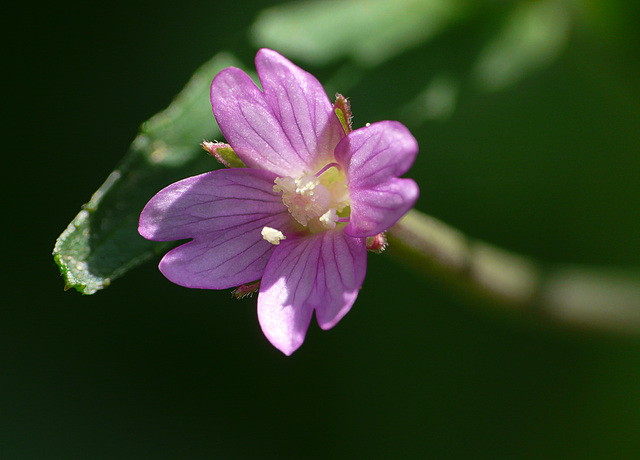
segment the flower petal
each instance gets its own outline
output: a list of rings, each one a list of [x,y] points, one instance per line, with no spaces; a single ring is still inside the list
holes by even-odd
[[[307,173],[312,173],[333,160],[333,151],[340,140],[345,137],[344,130],[323,87],[314,76],[298,67],[275,51],[261,48],[256,55],[256,68],[263,88],[265,99],[283,128],[285,134],[302,162],[309,166]]]
[[[265,226],[276,226],[283,223],[283,219],[272,218],[258,221],[250,225],[244,225],[232,231],[225,231],[214,233],[205,238],[199,237],[170,251],[164,256],[159,265],[160,271],[171,281],[184,287],[207,289],[224,289],[252,282],[261,278],[267,263],[275,247],[261,237],[261,229]]]
[[[415,160],[418,150],[418,143],[406,127],[397,121],[381,121],[356,130],[352,132],[337,145],[335,152],[335,159],[346,168],[346,173],[349,180],[349,189],[356,188],[366,188],[378,185],[390,178],[398,177],[407,172]]]
[[[187,178],[172,184],[160,191],[150,200],[141,213],[139,224],[139,232],[144,238],[156,241],[169,241],[190,238],[232,228],[270,216],[287,212],[280,195],[273,191],[275,175],[267,171],[240,168],[218,170]]]
[[[210,96],[214,115],[223,134],[240,159],[250,168],[265,169],[273,172],[279,176],[288,176],[294,174],[301,174],[307,167],[306,163],[300,158],[285,134],[280,123],[265,100],[264,95],[245,72],[237,68],[230,67],[223,70],[215,77],[212,83]]]
[[[345,227],[345,233],[354,237],[372,236],[388,229],[414,205],[420,191],[415,182],[409,179],[396,179],[409,169],[414,162],[418,149],[417,141],[401,123],[392,121],[382,121],[354,131],[341,141],[336,148],[335,158],[346,169],[351,205],[350,223]]]
[[[285,354],[290,355],[302,344],[314,309],[320,327],[326,330],[332,327],[348,312],[355,300],[364,279],[366,268],[366,247],[364,239],[352,238],[339,229],[315,234],[306,237],[284,242],[276,248],[265,270],[258,299],[258,316],[263,331],[270,342]]]
[[[392,226],[407,212],[414,206],[419,194],[418,185],[411,179],[402,179],[394,178],[374,187],[354,190],[350,192],[351,206],[350,222],[345,228],[345,233],[353,237],[362,237],[373,236],[387,230]]]
[[[158,241],[192,238],[194,240],[168,252],[160,263],[160,270],[170,281],[183,286],[195,288],[222,289],[250,282],[260,278],[274,247],[262,238],[261,230],[266,226],[278,229],[288,229],[290,216],[278,195],[273,192],[273,174],[267,171],[243,169],[230,169],[211,172],[179,181],[162,190],[148,203],[141,214],[139,232],[146,238]]]

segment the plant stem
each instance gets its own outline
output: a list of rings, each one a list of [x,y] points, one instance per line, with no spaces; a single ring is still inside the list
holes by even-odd
[[[434,218],[413,209],[389,231],[390,253],[417,268],[422,274],[451,286],[467,294],[466,298],[473,302],[500,306],[508,310],[536,316],[562,324],[586,326],[590,328],[620,331],[640,331],[640,275],[638,271],[579,266],[566,266],[548,267],[529,258],[468,237],[461,232]]]

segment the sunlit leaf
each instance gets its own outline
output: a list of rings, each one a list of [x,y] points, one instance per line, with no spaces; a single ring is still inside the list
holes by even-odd
[[[213,117],[209,101],[209,89],[212,78],[223,68],[238,64],[230,55],[219,54],[200,68],[193,76],[187,85],[166,110],[160,112],[142,125],[140,134],[135,138],[126,156],[56,241],[53,255],[65,280],[66,289],[73,288],[85,294],[92,294],[109,285],[112,280],[166,248],[167,244],[152,242],[140,237],[137,231],[139,214],[148,200],[163,187],[179,179],[219,167],[218,163],[203,151],[200,144],[205,139],[214,139],[221,135]]]

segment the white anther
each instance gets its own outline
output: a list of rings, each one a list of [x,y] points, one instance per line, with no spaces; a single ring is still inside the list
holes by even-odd
[[[281,240],[286,239],[286,236],[280,231],[276,229],[269,227],[265,226],[261,232],[263,239],[274,245],[279,245]]]

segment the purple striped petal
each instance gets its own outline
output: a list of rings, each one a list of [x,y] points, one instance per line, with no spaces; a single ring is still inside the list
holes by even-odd
[[[398,177],[407,172],[415,160],[418,150],[418,143],[406,127],[397,121],[381,121],[351,132],[336,148],[335,157],[338,162],[345,166],[349,180],[349,187],[364,188],[377,185],[390,178]]]
[[[183,286],[197,288],[222,289],[250,282],[260,278],[274,247],[262,238],[261,229],[266,226],[283,230],[289,229],[290,216],[280,197],[273,192],[274,174],[269,171],[243,169],[220,170],[185,179],[167,187],[154,196],[141,213],[139,232],[145,238],[158,241],[166,241],[189,238],[194,240],[167,253],[160,263],[160,270],[170,281]]]
[[[335,153],[335,158],[346,170],[351,203],[351,212],[350,221],[345,230],[347,234],[356,237],[372,236],[386,230],[396,222],[415,204],[419,191],[415,182],[409,179],[396,179],[412,166],[418,151],[418,143],[405,126],[398,122],[390,121],[382,121],[352,132],[338,144]]]
[[[401,179],[395,178],[373,187],[351,191],[350,197],[351,201],[351,212],[350,221],[345,230],[348,235],[358,237],[373,236],[390,228],[407,212],[414,206],[419,194],[418,185],[411,179]]]
[[[256,68],[263,88],[265,99],[283,128],[285,134],[302,162],[310,167],[306,172],[314,172],[333,160],[333,151],[340,140],[346,135],[320,82],[311,74],[296,66],[277,52],[267,49],[261,49],[256,56]]]
[[[156,241],[169,241],[190,238],[232,228],[264,218],[287,212],[280,195],[273,190],[275,175],[271,172],[242,168],[218,170],[187,178],[172,184],[160,191],[147,203],[140,216],[139,233],[145,238]]]
[[[299,68],[274,51],[263,49],[256,55],[256,68],[265,93],[261,92],[246,73],[236,68],[228,68],[222,71],[214,78],[211,88],[211,101],[214,115],[223,134],[240,158],[249,168],[268,169],[280,176],[294,177],[314,171],[331,159],[333,150],[344,134],[339,121],[324,90],[315,77]]]
[[[184,287],[206,289],[224,289],[237,286],[255,281],[261,278],[268,261],[276,247],[262,238],[261,231],[264,226],[275,227],[285,223],[284,219],[271,219],[256,222],[252,225],[245,225],[236,230],[215,233],[206,238],[199,237],[190,242],[173,249],[164,256],[159,265],[160,271],[171,281]]]
[[[328,231],[281,243],[274,252],[265,270],[258,299],[258,316],[264,334],[273,345],[287,355],[291,354],[303,343],[314,308],[319,326],[325,330],[332,327],[348,312],[355,300],[364,279],[366,268],[366,247],[364,239],[352,238],[346,235],[340,230]]]
[[[296,172],[300,174],[307,166],[299,157],[284,133],[279,121],[274,115],[264,98],[264,94],[259,90],[247,74],[239,69],[231,67],[220,72],[213,80],[210,95],[214,115],[223,134],[238,156],[249,168],[266,169],[275,173],[279,176],[286,176]]]

